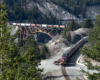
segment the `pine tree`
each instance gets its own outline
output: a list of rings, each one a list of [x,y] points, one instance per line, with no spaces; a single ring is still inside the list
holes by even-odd
[[[93,66],[91,62],[88,60],[87,59],[87,58],[91,58],[100,62],[100,14],[99,14],[96,19],[95,25],[89,35],[89,40],[88,38],[90,45],[89,47],[86,47],[81,50],[83,54],[85,54],[87,57],[85,60],[87,64],[87,68],[89,69],[93,69],[98,71],[98,73],[96,73],[90,74],[90,73],[83,70],[82,71],[86,73],[88,75],[88,79],[91,80],[100,80],[100,65],[98,66]]]
[[[72,18],[71,24],[70,22],[70,27],[72,31],[76,29],[76,24],[74,20]]]
[[[70,41],[71,41],[71,36],[70,31],[67,35],[67,40]]]
[[[50,57],[50,53],[48,47],[46,45],[42,45],[41,52],[40,51],[41,55],[41,56],[44,60],[46,58],[46,54],[48,54]]]
[[[28,48],[24,55],[22,57],[20,54],[18,50],[19,50],[16,46],[14,42],[14,40],[17,36],[17,34],[11,36],[10,33],[11,26],[10,28],[6,27],[7,26],[6,22],[7,24],[7,13],[6,4],[2,3],[0,5],[0,36],[1,34],[0,39],[0,59],[2,59],[2,63],[0,63],[1,72],[0,75],[0,80],[38,80],[42,77],[39,75],[42,70],[36,68],[39,61],[38,59],[37,61],[37,57],[34,53],[34,51],[35,53],[34,48]]]
[[[88,28],[92,28],[93,26],[92,20],[89,18],[85,20],[87,21],[86,22],[84,27]]]

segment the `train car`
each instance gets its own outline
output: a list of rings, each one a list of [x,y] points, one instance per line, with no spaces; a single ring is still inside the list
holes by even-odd
[[[26,23],[26,25],[25,23],[26,27],[32,26],[29,24],[31,23]]]
[[[36,28],[37,27],[41,28],[42,25],[40,24],[36,24]]]
[[[66,64],[67,58],[66,54],[63,54],[61,58],[61,64]]]
[[[65,25],[60,25],[60,28],[65,28]]]
[[[47,28],[47,24],[42,24],[42,28]]]
[[[60,63],[61,61],[61,65],[65,65],[66,64],[68,60],[72,55],[82,44],[86,42],[88,37],[84,37],[73,46],[62,55],[61,59]]]
[[[25,27],[25,23],[21,23],[21,26]]]
[[[59,28],[59,25],[53,25],[53,28]]]
[[[52,25],[47,25],[48,28],[52,28],[54,26]]]
[[[15,25],[19,26],[22,24],[18,23]]]
[[[31,24],[31,27],[35,27],[37,25],[35,24]]]
[[[17,23],[13,23],[11,24],[15,26],[16,24]]]

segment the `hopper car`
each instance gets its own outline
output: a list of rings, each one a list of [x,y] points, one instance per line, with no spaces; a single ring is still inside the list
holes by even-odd
[[[87,38],[89,37],[84,37],[79,41],[77,43],[64,53],[63,54],[60,61],[61,65],[65,65],[66,64],[68,60],[79,47],[86,42],[87,42]]]

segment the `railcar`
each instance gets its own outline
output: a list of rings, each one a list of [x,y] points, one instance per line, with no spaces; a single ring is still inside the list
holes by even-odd
[[[31,24],[30,23],[26,23],[26,25],[28,28]]]
[[[65,28],[65,25],[60,25],[60,28]]]
[[[42,24],[42,28],[47,28],[47,24]]]
[[[16,24],[17,23],[13,23],[11,24],[15,26]]]
[[[72,55],[82,44],[86,42],[88,37],[84,37],[79,41],[77,43],[64,53],[63,54],[61,58],[61,62],[60,60],[61,64],[61,65],[65,65],[66,64],[68,60]]]
[[[21,23],[21,27],[22,25],[24,28],[25,24],[26,23]]]
[[[48,28],[52,28],[54,26],[52,25],[47,25]]]
[[[31,24],[31,27],[35,27],[37,25],[35,24]]]
[[[22,24],[18,23],[15,25],[19,26]]]
[[[41,28],[42,25],[40,24],[36,24],[36,28],[37,27]]]
[[[59,25],[53,25],[53,28],[59,28]]]

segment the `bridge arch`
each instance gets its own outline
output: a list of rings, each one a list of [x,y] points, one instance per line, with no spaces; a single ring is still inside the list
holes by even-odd
[[[50,28],[40,28],[26,27],[20,27],[20,39],[21,39],[25,40],[26,36],[30,36],[29,35],[38,33],[38,32],[46,34],[50,36],[51,38],[55,35],[54,32],[55,30],[55,33],[58,33],[59,30],[63,31],[60,29],[58,29],[54,28],[56,29]]]

